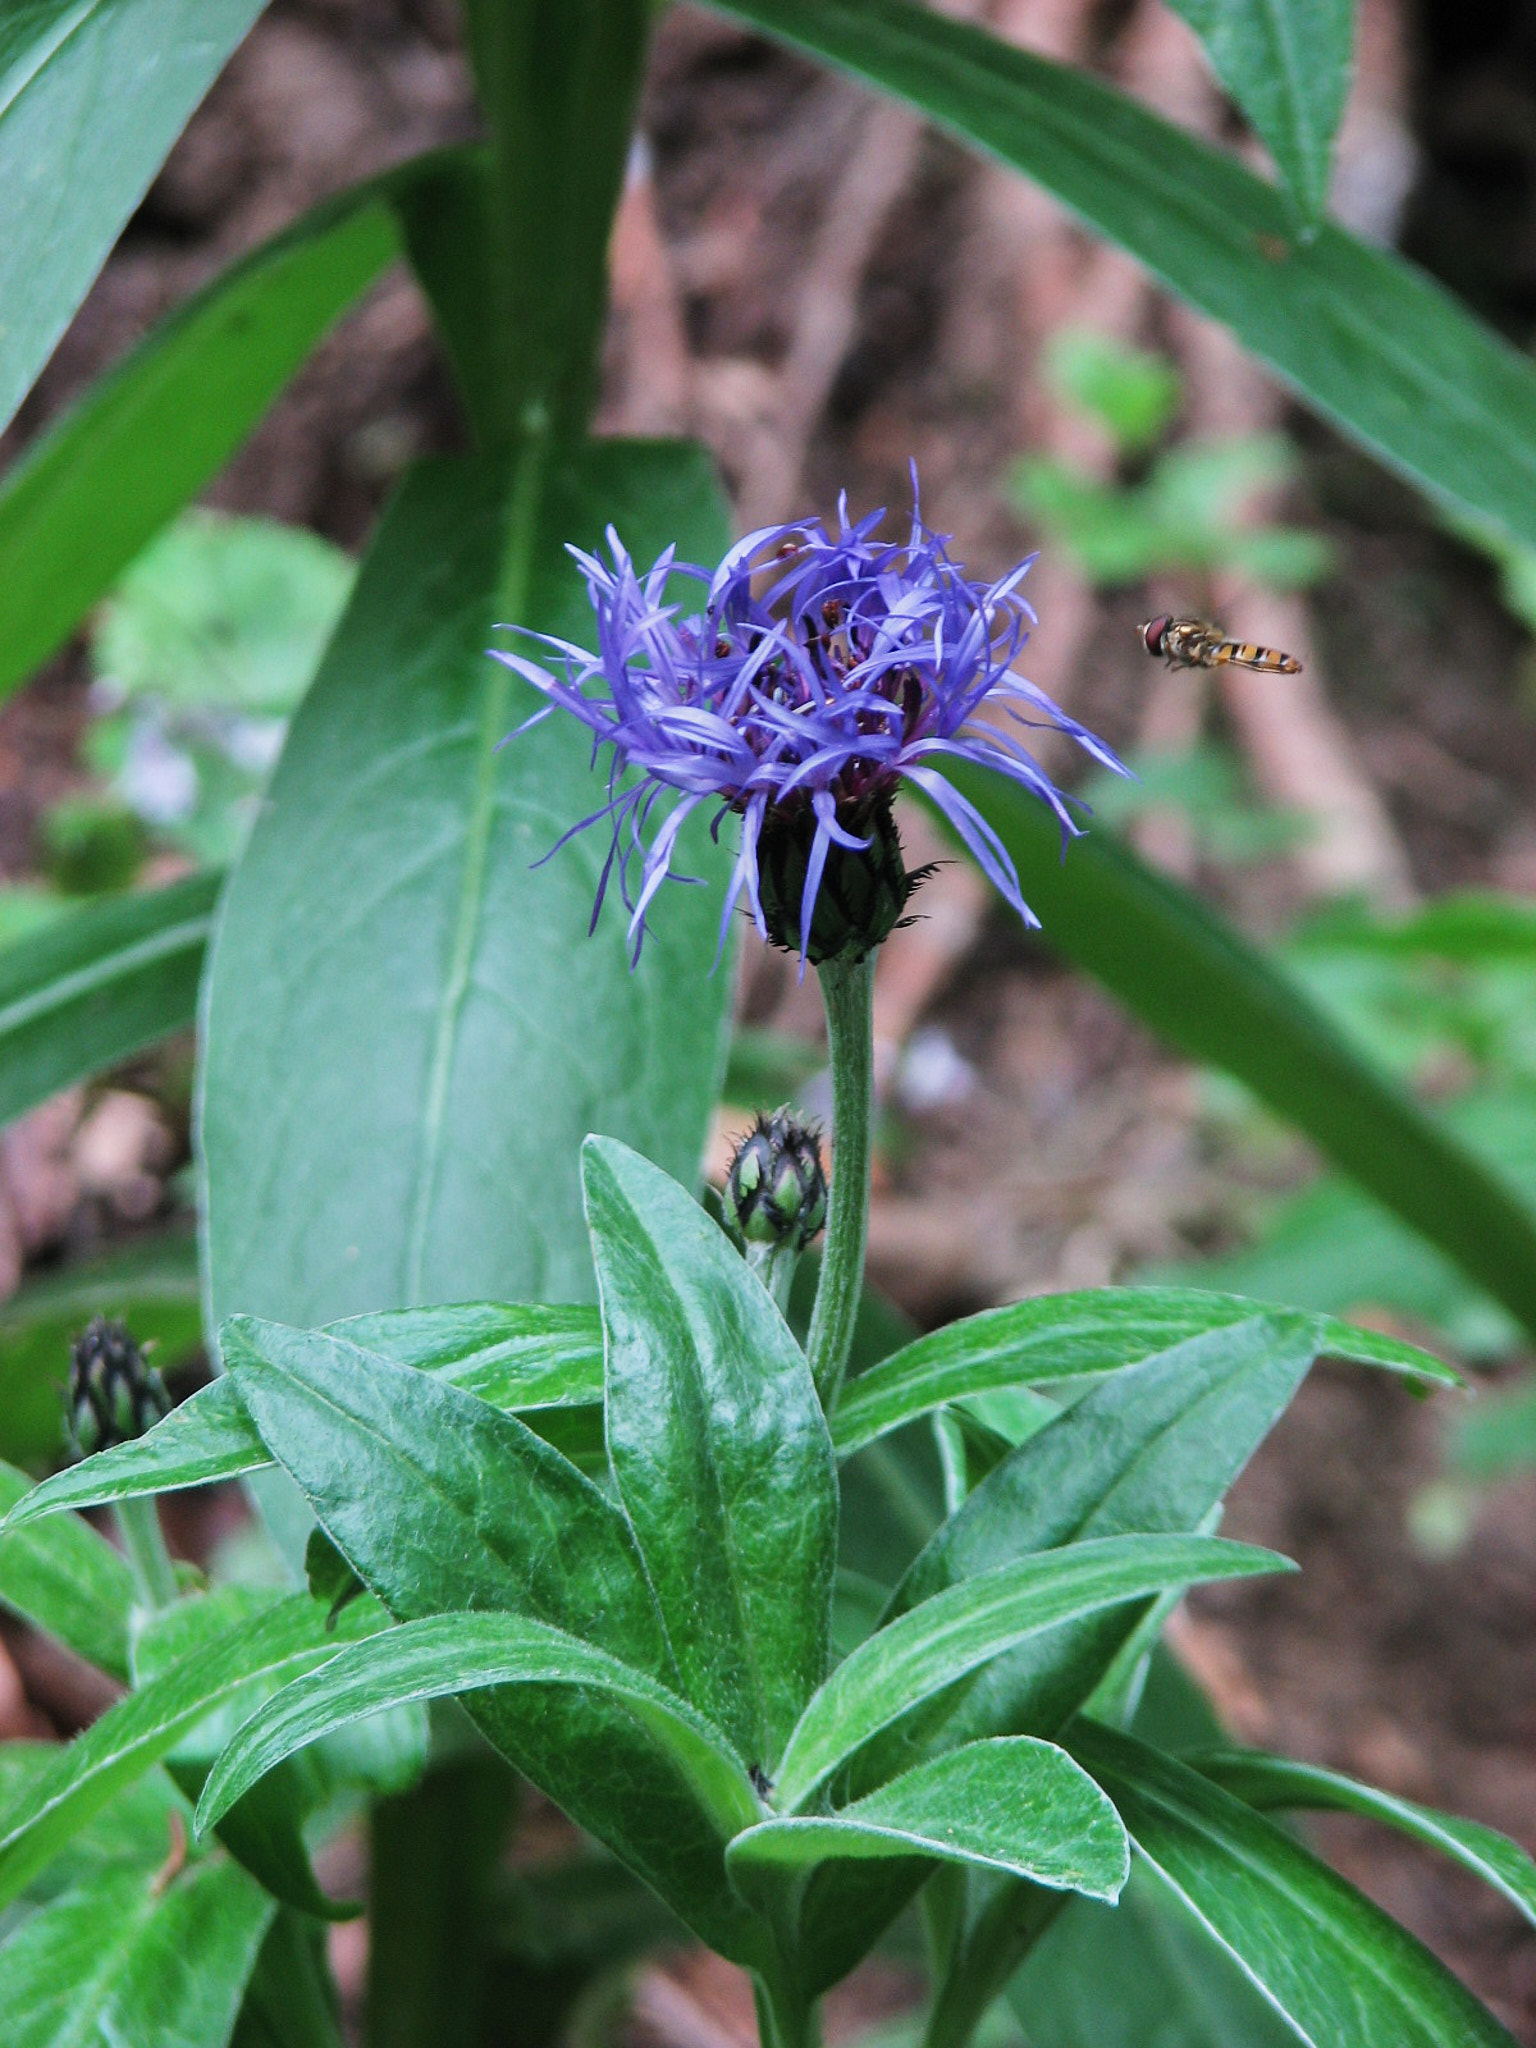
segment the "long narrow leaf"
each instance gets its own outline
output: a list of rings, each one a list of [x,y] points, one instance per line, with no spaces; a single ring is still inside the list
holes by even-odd
[[[555,1418],[568,1410],[573,1419],[568,1435],[601,1439],[601,1329],[596,1310],[581,1307],[471,1303],[451,1308],[396,1311],[344,1319],[325,1333],[386,1360],[427,1370],[525,1421],[565,1450]],[[194,1394],[138,1440],[101,1451],[43,1481],[15,1504],[6,1526],[16,1527],[66,1507],[79,1508],[225,1480],[271,1465],[270,1455],[228,1378],[220,1377]]]
[[[1355,9],[1353,0],[1169,0],[1200,38],[1217,78],[1246,114],[1288,183],[1303,222],[1314,223],[1322,217],[1327,201],[1334,142],[1351,80]]]
[[[341,1617],[336,1635],[327,1632],[324,1610],[304,1595],[281,1602],[250,1625],[232,1630],[118,1702],[57,1755],[50,1769],[30,1784],[9,1814],[0,1817],[0,1904],[10,1903],[67,1840],[127,1785],[170,1751],[183,1734],[216,1708],[236,1698],[255,1681],[335,1656],[341,1640],[379,1627],[381,1618],[373,1603],[354,1602]]]
[[[686,1691],[759,1767],[776,1755],[827,1670],[838,1500],[832,1445],[807,1361],[770,1295],[687,1189],[614,1140],[589,1138],[582,1153],[584,1195],[607,1338],[605,1421],[612,1476],[641,1548]]]
[[[128,1671],[128,1621],[135,1597],[133,1576],[125,1560],[96,1530],[72,1515],[45,1529],[4,1529],[0,1534],[0,1605],[25,1617],[117,1680],[125,1679]],[[25,1474],[0,1464],[0,1512],[27,1496],[31,1484]]]
[[[1230,327],[1240,341],[1340,428],[1443,501],[1482,515],[1524,546],[1536,545],[1536,368],[1419,271],[1329,225],[1298,247],[1284,196],[1224,152],[1207,147],[1100,81],[1020,49],[914,0],[711,0],[719,8],[910,101],[954,134],[1035,178],[1096,230],[1118,243],[1189,302]]]
[[[0,247],[0,428],[8,425],[184,124],[265,4],[265,0],[33,0],[0,13],[0,190],[6,193],[6,228]]]
[[[1074,843],[1063,862],[1058,832],[1045,811],[1001,780],[961,768],[952,777],[986,814],[1013,856],[1054,948],[1096,977],[1164,1040],[1185,1054],[1232,1072],[1280,1115],[1301,1128],[1338,1165],[1379,1201],[1456,1260],[1528,1328],[1536,1331],[1536,1218],[1512,1185],[1430,1117],[1346,1041],[1285,970],[1179,884],[1157,873],[1111,835],[1097,829]]]
[[[1138,1850],[1311,2048],[1449,2048],[1514,2048],[1510,2036],[1415,1939],[1281,1830],[1200,1775],[1128,1736],[1080,1720],[1067,1737],[1068,1746],[1113,1799]]]
[[[0,1123],[10,1120],[62,1088],[116,1063],[193,1022],[200,974],[222,876],[215,872],[194,875],[157,889],[92,903],[51,921],[39,931],[0,950]]]
[[[1007,1650],[1063,1622],[1175,1586],[1294,1569],[1283,1557],[1248,1546],[1199,1537],[1125,1536],[1077,1543],[1005,1564],[948,1587],[890,1622],[853,1652],[817,1692],[795,1729],[776,1773],[777,1802],[788,1813],[802,1805],[836,1768],[872,1737],[920,1703]]]
[[[852,1381],[834,1416],[833,1435],[839,1453],[846,1456],[941,1404],[1006,1386],[1044,1386],[1110,1371],[1160,1352],[1203,1332],[1239,1324],[1269,1307],[1237,1296],[1169,1288],[1117,1288],[1040,1296],[968,1317],[914,1341]],[[1419,1348],[1322,1315],[1314,1319],[1317,1354],[1375,1364],[1421,1381],[1458,1385],[1459,1376]]]
[[[1536,1924],[1536,1863],[1519,1845],[1490,1827],[1420,1805],[1325,1768],[1254,1751],[1201,1752],[1186,1759],[1192,1768],[1245,1803],[1260,1810],[1328,1810],[1352,1812],[1378,1820],[1438,1850],[1503,1894],[1528,1920]]]
[[[0,485],[0,556],[8,567],[0,588],[0,694],[9,691],[61,644],[162,525],[196,494],[239,446],[332,324],[400,253],[400,234],[390,205],[460,157],[453,152],[423,157],[326,201],[225,271],[171,314],[28,447]]]
[[[673,1693],[644,1674],[565,1632],[509,1613],[428,1616],[346,1650],[323,1669],[285,1688],[243,1725],[219,1758],[198,1805],[196,1828],[205,1832],[273,1766],[319,1738],[391,1706],[492,1689],[570,1687],[622,1702],[622,1711],[641,1725],[655,1748],[689,1782],[726,1839],[761,1816],[761,1806],[742,1765],[718,1731]],[[535,1694],[526,1711],[535,1716],[542,1710]]]

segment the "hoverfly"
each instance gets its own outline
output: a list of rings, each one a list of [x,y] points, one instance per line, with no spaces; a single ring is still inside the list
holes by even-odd
[[[1225,638],[1217,628],[1197,618],[1161,615],[1142,624],[1138,632],[1149,655],[1162,658],[1173,668],[1212,668],[1229,665],[1271,673],[1298,674],[1303,665],[1289,654],[1264,646]]]

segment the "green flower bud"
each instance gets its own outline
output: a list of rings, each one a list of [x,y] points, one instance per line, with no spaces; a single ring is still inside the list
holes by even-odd
[[[159,1374],[151,1366],[124,1324],[97,1316],[72,1346],[66,1427],[72,1445],[79,1457],[139,1437],[167,1413],[171,1404]]]
[[[798,1255],[824,1227],[827,1207],[827,1186],[816,1129],[780,1109],[771,1116],[759,1116],[750,1132],[738,1144],[726,1182],[724,1204],[726,1217],[746,1244],[784,1246]]]

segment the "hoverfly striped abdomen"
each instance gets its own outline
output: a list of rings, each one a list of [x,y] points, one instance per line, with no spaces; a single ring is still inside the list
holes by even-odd
[[[1254,643],[1225,638],[1219,629],[1198,618],[1161,615],[1140,625],[1140,636],[1148,654],[1164,660],[1173,668],[1236,666],[1267,673],[1298,674],[1303,665],[1290,654]]]

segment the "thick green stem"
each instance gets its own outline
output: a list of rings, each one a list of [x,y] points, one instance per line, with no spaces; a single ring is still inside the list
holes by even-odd
[[[819,2009],[815,2002],[804,1999],[784,1985],[771,1982],[761,1976],[754,1976],[753,1983],[759,2033],[760,2048],[820,2048]]]
[[[828,1030],[833,1100],[833,1159],[823,1259],[808,1343],[808,1357],[823,1407],[830,1414],[835,1404],[847,1362],[862,1288],[868,1217],[871,1127],[873,1112],[873,1042],[872,997],[876,955],[873,951],[860,961],[829,960],[819,970]]]
[[[954,1929],[947,1967],[937,1987],[922,2048],[967,2048],[993,2000],[999,1995],[1034,1944],[1058,1916],[1069,1895],[1012,1880],[1001,1880],[967,1927]]]
[[[154,1495],[120,1500],[115,1507],[115,1516],[125,1552],[133,1570],[141,1598],[150,1608],[164,1608],[180,1597],[174,1568],[165,1543]]]
[[[756,1273],[782,1313],[788,1313],[794,1278],[800,1255],[789,1243],[764,1244],[752,1242],[746,1246],[745,1255],[749,1267]]]

